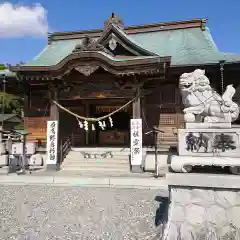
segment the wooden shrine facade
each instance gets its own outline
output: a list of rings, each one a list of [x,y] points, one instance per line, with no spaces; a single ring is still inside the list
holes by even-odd
[[[176,129],[184,126],[182,110],[183,109],[181,97],[178,87],[179,76],[183,73],[193,71],[196,67],[187,67],[174,69],[169,67],[168,62],[162,63],[162,69],[155,72],[148,73],[146,72],[126,74],[119,76],[100,68],[93,73],[87,76],[74,69],[66,75],[56,78],[48,79],[44,78],[30,78],[29,76],[21,75],[21,81],[25,83],[25,98],[24,119],[25,127],[33,133],[29,136],[29,140],[46,140],[46,129],[48,120],[59,120],[60,134],[60,139],[64,141],[68,138],[71,138],[74,146],[104,146],[108,145],[119,146],[129,146],[129,123],[131,118],[142,118],[143,124],[143,133],[148,131],[153,127],[157,127],[165,132],[159,136],[159,144],[169,147],[176,145]],[[100,132],[97,140],[96,131],[89,130],[88,132],[80,128],[78,123],[75,117],[57,107],[52,101],[53,100],[77,114],[88,117],[97,117],[105,115],[116,110],[137,96],[139,97],[116,115],[115,123],[118,119],[122,122],[128,122],[123,129],[116,127]],[[236,77],[240,72],[240,67],[234,66],[226,65],[224,71],[224,78],[223,89],[228,84],[232,84],[238,89],[233,100],[240,103],[240,86]],[[205,67],[207,75],[211,80],[211,84],[220,94],[222,89],[220,65]],[[153,145],[153,137],[148,135],[143,135],[143,144],[146,146]]]
[[[95,30],[65,33],[55,33],[50,36],[48,45],[40,56],[30,63],[15,66],[10,69],[16,73],[18,81],[24,86],[25,99],[24,116],[25,127],[32,132],[30,138],[46,140],[46,124],[48,120],[59,120],[59,134],[62,141],[71,138],[74,146],[83,146],[87,145],[94,146],[118,145],[129,146],[129,124],[131,118],[143,118],[143,133],[156,126],[165,132],[159,136],[160,143],[170,146],[176,144],[176,129],[184,126],[180,93],[178,87],[179,76],[183,73],[192,71],[198,68],[203,68],[215,88],[220,92],[225,85],[231,83],[238,84],[235,77],[239,72],[239,65],[227,62],[224,71],[225,83],[222,82],[220,54],[212,44],[205,27],[206,19],[197,19],[187,21],[124,27],[122,21],[113,14],[105,23],[103,30]],[[54,104],[53,100],[76,114],[87,117],[97,117],[107,115],[135,98],[124,110],[113,115],[113,127],[101,132],[96,124],[93,129],[90,125],[88,131],[81,129],[75,117],[60,109]],[[153,145],[153,136],[143,135],[143,145]],[[194,40],[186,45],[186,40],[190,41]]]
[[[120,62],[124,66],[123,71],[120,66],[113,66],[117,63],[110,63],[105,59],[98,59],[99,53],[90,52],[87,62],[84,55],[78,54],[77,58],[73,61],[69,60],[62,66],[58,69],[37,70],[26,72],[19,74],[19,78],[25,83],[25,107],[24,111],[25,121],[25,127],[29,129],[35,137],[44,139],[46,136],[46,120],[59,120],[59,131],[61,140],[71,137],[74,145],[78,146],[89,145],[129,145],[129,124],[131,118],[141,118],[142,110],[145,99],[152,92],[153,86],[157,82],[164,81],[167,68],[170,62],[170,58],[161,58],[155,63],[148,63],[148,61],[137,60],[125,67],[126,62]],[[78,126],[78,122],[75,117],[68,113],[59,109],[52,101],[53,100],[75,113],[87,117],[98,117],[107,114],[116,110],[137,96],[137,98],[119,113],[113,115],[113,124],[117,122],[126,122],[122,129],[116,126],[106,131],[100,131],[97,141],[96,136],[97,126],[94,126],[95,130],[90,129],[86,132]]]

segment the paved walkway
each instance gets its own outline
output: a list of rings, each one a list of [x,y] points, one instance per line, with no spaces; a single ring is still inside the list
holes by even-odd
[[[146,173],[138,174],[132,174],[120,176],[118,175],[113,176],[99,175],[93,174],[93,176],[87,175],[79,175],[76,173],[63,173],[59,172],[55,173],[41,172],[43,173],[35,173],[23,175],[12,174],[0,176],[0,184],[11,185],[43,185],[66,186],[92,187],[123,188],[151,189],[161,189],[166,190],[167,186],[165,178],[154,178],[152,174],[144,174]]]

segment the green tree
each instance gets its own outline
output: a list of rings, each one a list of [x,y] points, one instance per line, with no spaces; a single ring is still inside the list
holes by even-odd
[[[9,113],[15,113],[21,115],[21,111],[23,107],[23,99],[21,97],[11,94],[4,92],[0,92],[0,112]]]
[[[4,92],[0,92],[0,113],[4,112],[4,113],[8,114],[9,113],[15,113],[20,115],[23,107],[23,100],[21,97],[11,94]],[[0,71],[5,69],[7,68],[6,65],[2,64],[0,64]]]
[[[0,70],[4,70],[6,68],[4,64],[0,64]]]

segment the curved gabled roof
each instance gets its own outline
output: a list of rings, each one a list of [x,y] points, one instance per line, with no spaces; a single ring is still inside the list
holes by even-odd
[[[104,32],[101,37],[96,41],[100,43],[100,44],[104,44],[107,41],[113,36],[119,43],[131,52],[131,50],[133,54],[140,56],[154,56],[159,55],[152,51],[149,50],[138,42],[135,41],[131,36],[126,34],[123,30],[114,24],[111,24]]]
[[[80,32],[72,33],[67,37],[63,34],[58,33],[54,34],[49,43],[39,55],[33,60],[25,64],[25,66],[52,66],[57,64],[69,55],[70,55],[77,44],[81,44],[85,33],[94,36],[93,39],[99,42],[104,43],[107,38],[112,34],[114,34],[122,45],[133,53],[133,55],[142,56],[159,56],[163,57],[167,56],[171,56],[171,66],[201,65],[210,64],[215,64],[226,58],[225,55],[218,50],[213,40],[209,29],[202,26],[203,22],[207,19],[196,19],[187,21],[158,24],[146,26],[149,30],[144,30],[142,25],[139,31],[134,31],[134,27],[122,29],[112,24],[107,30],[103,31],[98,30],[83,32],[81,36]],[[129,57],[125,59],[123,55],[118,61],[126,61]]]
[[[44,73],[48,74],[50,72],[56,77],[61,75],[61,76],[66,74],[70,71],[74,69],[78,68],[81,70],[77,70],[87,76],[88,75],[95,71],[100,67],[105,70],[113,74],[118,75],[131,75],[137,73],[158,73],[165,69],[165,64],[169,65],[170,61],[170,57],[148,56],[134,56],[129,58],[124,61],[111,56],[106,53],[98,51],[84,51],[80,52],[74,52],[70,54],[55,65],[45,66],[39,66],[19,65],[11,68],[14,72],[26,72],[30,73],[35,71]],[[88,74],[89,70],[91,72]]]

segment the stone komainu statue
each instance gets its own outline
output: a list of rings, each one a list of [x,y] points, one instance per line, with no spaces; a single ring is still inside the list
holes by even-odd
[[[186,122],[233,122],[238,118],[239,114],[239,105],[232,101],[232,98],[235,93],[235,89],[232,85],[228,85],[223,95],[221,96],[215,91],[211,88],[209,79],[205,76],[205,70],[198,69],[193,72],[189,73],[185,73],[180,76],[179,86],[182,97],[182,100],[185,107],[184,112],[184,117]]]

